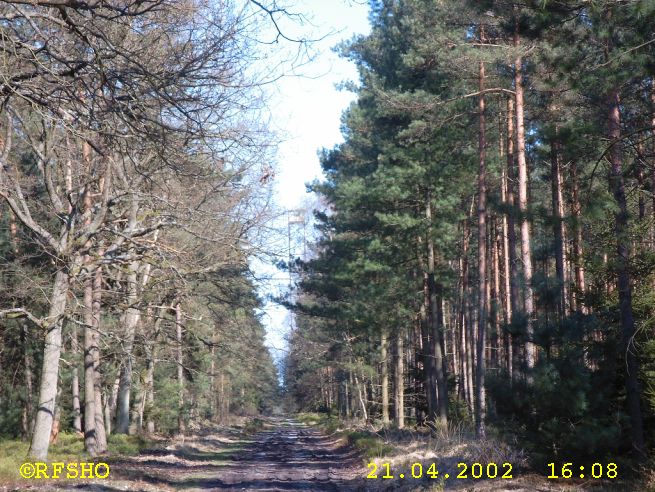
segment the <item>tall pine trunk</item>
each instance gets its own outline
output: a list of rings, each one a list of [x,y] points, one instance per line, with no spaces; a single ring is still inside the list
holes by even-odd
[[[395,379],[394,386],[395,395],[394,402],[394,422],[398,429],[404,428],[404,358],[403,337],[401,329],[397,329],[395,344],[396,351],[394,359],[395,359],[395,368],[394,375]]]
[[[560,318],[569,315],[568,294],[568,278],[566,268],[567,261],[565,245],[566,243],[566,234],[564,222],[561,163],[561,151],[556,129],[556,134],[551,143],[551,182],[552,200],[553,230],[555,247],[556,273],[559,290],[558,302],[557,303]]]
[[[501,231],[498,225],[497,217],[494,216],[492,220],[491,234],[490,236],[493,279],[492,289],[487,292],[487,305],[490,313],[492,326],[491,329],[491,352],[489,360],[490,364],[495,368],[501,367],[499,360],[502,354],[502,350],[499,343],[499,337],[500,315],[502,310],[502,306],[499,302],[502,298],[500,275],[500,253],[502,246]]]
[[[469,325],[470,319],[468,315],[468,300],[467,296],[468,292],[469,270],[468,253],[470,242],[470,230],[469,221],[472,215],[474,201],[472,201],[467,217],[463,222],[462,254],[460,260],[460,290],[459,294],[460,306],[459,316],[460,336],[460,347],[461,361],[460,365],[462,373],[462,389],[470,411],[473,411],[472,365],[469,339],[470,335]]]
[[[430,302],[430,292],[428,268],[425,263],[425,254],[427,247],[424,251],[423,238],[419,234],[418,239],[419,252],[418,250],[418,259],[419,267],[422,272],[422,301],[419,308],[418,319],[421,337],[420,339],[421,357],[423,364],[423,380],[424,392],[426,396],[427,419],[432,420],[436,412],[437,399],[436,390],[436,383],[434,367],[434,357],[431,348],[431,336],[429,314],[431,309]]]
[[[383,327],[381,334],[380,352],[381,364],[381,395],[382,417],[382,422],[384,426],[388,425],[390,421],[389,416],[389,385],[388,354],[388,338],[386,329]]]
[[[509,286],[510,322],[514,323],[516,315],[519,311],[520,299],[518,281],[519,277],[517,265],[517,258],[516,254],[517,246],[515,211],[516,202],[514,182],[516,178],[515,129],[515,111],[514,99],[508,97],[507,104],[507,175],[506,188],[507,204],[511,211],[507,216],[507,222],[508,226],[507,235],[507,248],[506,253],[509,266],[508,276]],[[512,335],[509,340],[511,349],[509,354],[510,360],[508,364],[510,371],[510,383],[514,375],[514,361],[518,355],[517,341]]]
[[[484,420],[485,416],[486,399],[484,382],[485,374],[485,346],[487,315],[487,294],[488,290],[487,271],[487,245],[486,222],[486,139],[485,116],[485,99],[483,93],[485,85],[485,68],[482,60],[479,64],[479,89],[481,93],[479,100],[479,126],[478,145],[479,159],[478,182],[478,309],[478,329],[476,345],[477,363],[475,378],[475,422],[476,436],[483,439],[486,433]]]
[[[571,211],[574,219],[573,223],[572,240],[573,259],[574,265],[574,278],[576,295],[573,298],[576,304],[576,308],[585,314],[587,310],[584,304],[584,296],[586,288],[585,283],[585,272],[583,262],[583,240],[581,218],[581,205],[579,195],[579,184],[577,168],[577,164],[574,160],[570,166],[571,194]]]
[[[530,225],[528,219],[528,172],[525,148],[524,101],[522,57],[518,55],[515,61],[516,137],[516,149],[518,169],[518,193],[520,216],[521,254],[523,265],[523,275],[525,294],[524,310],[527,319],[525,355],[527,368],[530,369],[534,367],[536,359],[536,351],[533,338],[534,297],[532,284],[533,270],[531,254],[531,244]],[[518,22],[514,37],[514,46],[519,48]]]
[[[427,238],[427,268],[430,312],[428,318],[430,326],[429,341],[430,358],[432,361],[430,365],[431,376],[429,392],[437,406],[432,409],[433,414],[429,415],[429,420],[438,419],[441,425],[447,425],[448,411],[448,396],[445,354],[443,348],[443,332],[442,325],[441,300],[435,278],[435,259],[434,240],[432,236],[432,213],[431,196],[428,192],[426,199],[426,219],[428,223]]]
[[[615,233],[617,240],[616,261],[617,284],[619,299],[619,306],[622,334],[622,352],[625,356],[626,362],[626,373],[625,380],[628,412],[630,417],[632,446],[639,455],[644,455],[644,447],[643,424],[640,403],[639,372],[639,365],[633,340],[635,333],[635,324],[632,308],[632,293],[631,278],[629,269],[630,255],[630,245],[627,202],[623,174],[623,160],[621,148],[621,130],[620,99],[618,90],[613,90],[608,97],[609,110],[608,115],[608,124],[609,138],[611,143],[610,154],[611,169],[610,174],[610,187],[618,206],[618,210],[615,215]]]

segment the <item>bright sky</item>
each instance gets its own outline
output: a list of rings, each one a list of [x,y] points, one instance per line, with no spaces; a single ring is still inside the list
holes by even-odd
[[[271,92],[273,99],[270,103],[273,130],[282,136],[283,141],[279,147],[275,191],[276,205],[282,209],[294,209],[302,207],[308,200],[305,184],[322,177],[317,153],[322,147],[329,148],[342,141],[340,130],[340,118],[342,112],[355,97],[352,93],[338,90],[334,85],[347,80],[357,80],[357,73],[353,64],[338,57],[331,49],[336,44],[357,34],[364,34],[369,31],[367,2],[348,0],[295,0],[290,10],[304,14],[312,25],[304,25],[303,36],[318,39],[328,34],[326,38],[312,44],[312,49],[316,52],[313,61],[297,70],[301,76],[282,77]],[[265,305],[263,321],[267,331],[267,343],[274,357],[279,360],[284,357],[286,345],[284,338],[288,332],[290,324],[289,312],[282,307],[270,302]],[[288,283],[287,273],[275,271],[273,266],[254,262],[253,269],[260,275],[270,274],[277,280],[261,285],[260,290],[262,296],[284,292]]]

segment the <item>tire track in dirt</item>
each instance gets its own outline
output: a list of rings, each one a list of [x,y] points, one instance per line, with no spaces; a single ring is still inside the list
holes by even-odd
[[[233,461],[220,474],[220,483],[208,483],[209,489],[224,490],[281,491],[293,490],[318,491],[362,490],[357,485],[360,481],[357,468],[358,458],[356,453],[340,444],[338,440],[324,436],[319,431],[291,419],[270,419],[264,425],[264,429],[257,434],[248,448],[235,456]]]

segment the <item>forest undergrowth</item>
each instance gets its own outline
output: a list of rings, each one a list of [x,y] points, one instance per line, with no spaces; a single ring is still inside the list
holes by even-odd
[[[397,428],[383,426],[378,423],[363,425],[359,420],[344,420],[332,415],[313,413],[300,413],[299,420],[313,426],[318,426],[326,435],[337,436],[346,444],[356,448],[361,458],[361,466],[366,468],[365,475],[373,470],[371,463],[377,464],[378,477],[383,476],[388,463],[393,479],[368,479],[361,484],[368,490],[430,491],[451,490],[466,490],[567,491],[590,490],[601,492],[655,491],[655,475],[644,468],[637,469],[629,479],[621,480],[547,479],[548,473],[533,464],[529,452],[521,446],[518,438],[500,433],[499,429],[490,428],[486,440],[476,439],[473,426],[463,422],[451,422],[448,427],[433,426]],[[471,467],[473,463],[490,464],[510,463],[512,467],[512,478],[503,480],[475,479],[471,477]],[[433,463],[441,476],[432,476],[427,472]],[[448,480],[444,479],[443,474],[454,470]],[[463,466],[457,467],[458,463],[467,463],[466,474]],[[398,476],[403,471],[406,477],[400,482]],[[452,479],[459,473],[468,477]],[[410,475],[419,476],[419,464],[422,475],[420,479]]]

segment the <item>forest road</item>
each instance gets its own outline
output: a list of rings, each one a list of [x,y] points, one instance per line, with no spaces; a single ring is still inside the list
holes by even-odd
[[[353,450],[343,446],[338,440],[327,437],[318,430],[292,419],[278,419],[267,419],[263,430],[256,435],[246,449],[236,455],[219,476],[220,483],[197,484],[189,489],[272,491],[300,490],[305,491],[330,491],[361,490],[361,461]]]
[[[353,449],[343,445],[339,439],[326,436],[316,429],[289,418],[265,418],[261,430],[250,436],[245,436],[242,432],[232,429],[208,430],[175,442],[163,449],[147,450],[136,456],[108,458],[112,475],[106,480],[95,480],[82,483],[77,482],[41,484],[40,490],[80,490],[96,492],[106,492],[123,490],[133,492],[218,490],[223,491],[348,491],[367,490],[363,487],[365,471],[361,459]],[[33,486],[19,489],[34,490]]]

